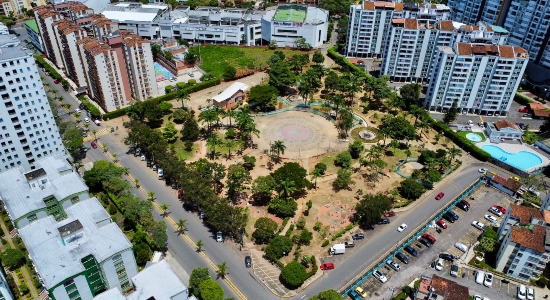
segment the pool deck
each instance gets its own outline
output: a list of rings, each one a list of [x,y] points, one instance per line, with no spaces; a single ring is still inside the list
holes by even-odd
[[[532,148],[529,144],[509,143],[505,143],[505,142],[497,144],[495,143],[491,143],[488,138],[486,141],[477,143],[475,144],[480,148],[485,145],[491,145],[499,147],[503,150],[510,153],[516,153],[522,151],[530,152],[539,156],[542,160],[541,164],[524,171],[530,172],[550,164],[550,155],[543,151],[539,149]]]

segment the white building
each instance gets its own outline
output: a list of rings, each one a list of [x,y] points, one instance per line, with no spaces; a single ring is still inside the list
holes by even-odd
[[[391,27],[391,21],[396,18],[427,20],[435,21],[442,20],[448,20],[450,16],[450,8],[444,4],[416,3],[402,3],[378,1],[364,1],[359,5],[352,5],[350,9],[346,50],[347,56],[362,57],[381,57],[384,52]]]
[[[41,157],[55,153],[66,153],[55,122],[32,52],[22,45],[15,35],[0,35],[0,85],[0,94],[4,107],[0,111],[0,170],[7,170],[17,166],[21,166],[28,170],[35,161]]]
[[[4,270],[0,270],[0,299],[3,300],[13,300],[18,298],[14,298],[14,297],[8,285],[7,280],[4,274]]]
[[[477,25],[468,25],[452,21],[455,28],[455,35],[454,42],[478,44],[507,45],[508,43],[509,32],[505,29],[499,26],[493,25],[489,25],[483,22],[479,22],[475,23]]]
[[[431,74],[431,59],[437,46],[447,46],[452,45],[454,29],[452,22],[447,20],[433,21],[429,21],[414,19],[401,19],[393,19],[387,45],[385,49],[381,66],[381,74],[390,76],[390,80],[412,82],[421,82],[426,83]]]
[[[327,41],[328,24],[329,12],[323,9],[295,4],[290,4],[286,5],[279,5],[276,10],[268,10],[262,20],[262,38],[268,42],[275,41],[278,47],[292,46],[296,46],[294,41],[298,38],[305,38],[305,42],[315,48],[319,47]]]
[[[485,132],[488,137],[492,143],[498,143],[503,141],[512,140],[520,141],[523,134],[523,131],[519,129],[516,125],[506,120],[502,120],[495,122],[487,122],[487,127],[485,128]]]
[[[33,45],[35,47],[41,52],[44,53],[44,48],[42,40],[39,32],[37,23],[35,19],[30,19],[24,21],[26,31],[30,41]]]
[[[138,273],[130,242],[95,197],[77,203],[70,207],[66,208],[67,218],[57,222],[52,216],[37,220],[18,230],[20,236],[28,249],[30,258],[41,282],[52,299],[91,299],[102,291],[114,288],[119,288],[124,292],[131,290],[132,286],[130,279]]]
[[[537,209],[511,204],[503,218],[498,234],[501,245],[497,253],[496,270],[525,281],[527,281],[531,278],[537,278],[543,271],[550,258],[550,236],[547,225],[550,220],[550,211],[546,210],[539,211]]]
[[[135,290],[127,295],[123,295],[118,288],[111,289],[95,297],[94,300],[140,300],[159,299],[182,300],[196,300],[195,296],[189,295],[188,289],[164,259],[159,262],[148,266],[131,279]]]
[[[438,47],[434,56],[433,69],[424,104],[427,109],[433,111],[447,111],[456,100],[459,111],[463,113],[506,115],[509,110],[528,61],[527,51],[521,47],[457,43],[452,47]]]
[[[454,21],[467,24],[475,24],[479,21],[483,6],[483,1],[475,0],[448,0],[447,3],[451,10],[451,19]]]
[[[89,198],[88,188],[77,173],[63,156],[58,154],[45,157],[34,163],[35,169],[29,172],[21,167],[11,169],[0,174],[0,199],[2,206],[7,212],[15,228],[21,228],[36,220],[52,216],[59,220],[66,217],[65,209],[78,202]]]

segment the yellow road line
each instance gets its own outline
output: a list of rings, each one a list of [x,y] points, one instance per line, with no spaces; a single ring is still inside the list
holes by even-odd
[[[223,279],[227,286],[232,289],[235,294],[242,300],[249,300],[235,285],[227,275]],[[217,265],[202,251],[198,255],[202,256],[209,265],[213,269],[217,272],[219,269]],[[190,244],[193,248],[197,248],[196,244],[189,236],[184,233],[179,235]],[[177,223],[169,216],[163,217],[168,221],[168,223],[174,227],[174,229],[179,230]],[[118,161],[115,161],[111,154],[107,151],[104,153],[118,166],[122,167]],[[156,210],[162,214],[163,212],[158,203],[154,201],[151,201]],[[148,197],[147,191],[140,186],[138,189],[147,197]],[[129,174],[125,175],[132,181],[135,182],[135,179]],[[102,144],[98,146],[103,150]]]

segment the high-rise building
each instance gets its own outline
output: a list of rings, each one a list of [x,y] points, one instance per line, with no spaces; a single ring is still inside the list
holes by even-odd
[[[58,45],[57,46],[60,51],[65,73],[78,87],[85,86],[86,84],[86,80],[83,65],[78,54],[77,42],[88,36],[85,30],[68,19],[64,18],[52,24]]]
[[[121,31],[122,40],[121,43],[127,70],[129,70],[128,74],[132,99],[144,100],[158,95],[158,87],[155,80],[155,74],[152,50],[150,43],[148,40],[142,38],[130,31]]]
[[[485,45],[461,43],[457,43],[452,47],[438,47],[433,59],[432,65],[434,66],[424,104],[427,110],[446,112],[455,101],[460,112],[464,113],[506,115],[509,110],[523,74],[528,62],[528,55],[526,50],[520,47],[498,45]]]
[[[483,6],[483,1],[475,0],[448,0],[446,4],[450,7],[451,13],[451,18],[453,21],[468,24],[474,24],[479,21]]]
[[[400,18],[426,20],[448,20],[450,16],[450,10],[448,6],[441,4],[432,4],[428,2],[422,3],[405,3],[374,1],[364,1],[359,5],[352,5],[350,9],[346,50],[347,56],[364,57],[381,57],[386,46],[391,25],[392,18]]]
[[[12,13],[16,15],[22,13],[24,9],[31,10],[35,7],[41,6],[46,4],[46,1],[42,0],[0,0],[0,15],[8,15]]]
[[[61,51],[57,46],[56,36],[55,31],[52,24],[62,19],[63,17],[61,14],[52,9],[48,9],[47,7],[40,7],[39,9],[35,9],[34,11],[38,26],[41,38],[44,44],[44,49],[47,56],[58,68],[62,65]]]
[[[22,45],[15,35],[0,35],[0,75],[0,100],[3,106],[0,110],[0,170],[7,170],[17,166],[21,166],[28,170],[32,168],[32,164],[39,158],[56,153],[65,154],[65,149],[58,131],[32,52]]]

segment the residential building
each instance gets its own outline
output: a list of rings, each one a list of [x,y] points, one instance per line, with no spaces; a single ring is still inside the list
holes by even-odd
[[[190,295],[187,288],[165,260],[161,260],[160,262],[149,265],[131,279],[135,290],[124,296],[117,287],[100,294],[93,299],[96,300],[138,300],[161,299],[186,300],[197,300],[194,296]]]
[[[220,107],[226,110],[231,108],[238,104],[239,101],[246,101],[246,93],[245,93],[248,88],[248,86],[240,82],[235,82],[221,93],[217,95],[212,98],[213,102],[213,105]]]
[[[52,24],[54,28],[54,33],[58,44],[57,46],[60,50],[65,74],[79,87],[86,86],[86,77],[84,71],[83,63],[81,61],[78,53],[77,42],[83,39],[87,36],[87,32],[81,27],[77,25],[67,18],[64,18]]]
[[[495,122],[487,122],[487,125],[485,129],[485,133],[489,138],[492,143],[499,143],[508,140],[516,141],[520,141],[523,134],[523,131],[519,129],[516,125],[506,120],[502,120]]]
[[[543,271],[550,258],[550,233],[547,225],[550,220],[550,211],[546,210],[539,210],[519,205],[511,204],[503,218],[498,234],[501,245],[497,253],[496,264],[496,270],[521,280],[527,281],[531,278],[538,278]]]
[[[392,19],[413,19],[437,21],[442,20],[448,20],[450,16],[450,10],[448,6],[441,4],[432,4],[428,2],[422,3],[406,3],[375,1],[363,1],[363,3],[358,5],[352,5],[350,9],[346,50],[347,56],[362,57],[375,57],[379,58],[383,55],[388,39],[392,24]]]
[[[185,63],[185,57],[188,52],[188,48],[184,45],[180,45],[176,39],[172,38],[164,38],[162,42],[162,47],[161,49],[162,53],[168,52],[172,54],[170,60],[163,55],[157,56],[157,63],[166,69],[172,74],[178,76],[189,72],[189,68],[190,66]]]
[[[29,257],[41,283],[51,299],[91,299],[103,291],[114,288],[119,288],[123,292],[129,292],[132,288],[131,278],[138,274],[137,267],[132,250],[132,245],[124,234],[101,205],[95,197],[77,203],[65,209],[67,217],[58,221],[52,216],[37,220],[17,230],[29,252]]]
[[[62,155],[57,154],[45,157],[34,163],[35,170],[29,171],[21,167],[16,168],[0,173],[0,201],[2,206],[7,212],[15,228],[21,228],[36,220],[52,216],[58,221],[66,217],[66,209],[75,203],[89,198],[88,189],[79,175]]]
[[[279,5],[276,10],[267,10],[262,19],[261,32],[262,39],[268,42],[275,42],[278,47],[284,47],[288,46],[293,47],[297,46],[294,41],[299,38],[304,38],[306,43],[312,47],[317,48],[324,44],[327,40],[327,36],[329,19],[329,12],[320,8],[294,4],[288,4],[286,5]]]
[[[24,21],[26,31],[30,41],[35,48],[41,52],[44,53],[44,49],[42,41],[36,20],[35,19],[32,19]]]
[[[20,166],[28,170],[32,168],[32,164],[39,158],[56,153],[66,153],[54,119],[32,52],[22,45],[15,35],[0,35],[0,85],[0,96],[3,107],[0,111],[0,170],[7,170],[11,168]]]
[[[517,181],[512,178],[505,178],[497,174],[487,173],[485,176],[488,185],[497,189],[511,196],[515,196],[520,193],[521,184]]]
[[[8,16],[13,10],[10,0],[0,0],[0,15],[4,15]]]
[[[455,101],[460,112],[489,115],[506,115],[509,110],[523,74],[528,62],[528,54],[526,50],[520,47],[497,45],[483,45],[463,43],[456,43],[453,47],[439,46],[434,56],[432,64],[434,66],[423,107],[431,111],[447,111]]]
[[[469,25],[453,22],[455,29],[455,35],[454,42],[479,44],[508,45],[508,40],[509,32],[505,29],[499,26],[493,25],[489,25],[481,21],[474,23],[477,25]]]
[[[453,21],[468,24],[475,24],[480,20],[484,2],[477,0],[448,0],[446,4],[450,7],[451,13],[451,18]]]
[[[44,48],[46,55],[49,59],[52,62],[59,68],[63,67],[62,66],[61,50],[57,46],[58,44],[56,39],[56,35],[52,24],[62,19],[63,17],[60,13],[56,12],[52,7],[47,6],[43,6],[38,8],[34,10],[35,16],[38,26],[41,38],[44,44]]]
[[[446,279],[438,276],[434,274],[431,276],[421,275],[420,282],[418,289],[415,291],[414,300],[436,299],[437,300],[469,300],[469,290],[467,286],[463,286],[451,280]]]
[[[0,23],[0,35],[5,35],[9,34],[9,31],[8,27],[1,22]]]
[[[411,82],[421,82],[426,83],[431,74],[431,59],[437,46],[448,46],[452,44],[454,31],[452,21],[444,20],[435,21],[429,20],[394,18],[391,22],[391,27],[388,42],[385,48],[381,68],[381,74],[390,76],[390,80]]]
[[[6,277],[4,273],[4,270],[0,270],[0,299],[5,300],[13,300],[18,299],[14,297],[8,285]]]
[[[532,102],[534,103],[529,103],[528,108],[529,106],[529,111],[532,115],[534,118],[541,119],[546,119],[550,117],[550,111],[546,109],[547,108],[543,105],[537,102]]]
[[[46,1],[42,0],[0,0],[0,15],[8,15],[12,13],[16,15],[22,13],[24,9],[31,10],[35,7],[41,6],[46,4]]]

